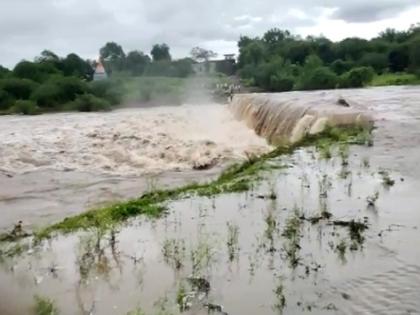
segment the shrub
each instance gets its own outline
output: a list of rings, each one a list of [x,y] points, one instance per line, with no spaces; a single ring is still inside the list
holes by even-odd
[[[0,110],[5,109],[7,109],[11,107],[15,100],[7,91],[0,89]]]
[[[89,88],[90,93],[100,98],[107,100],[111,105],[115,105],[121,103],[122,99],[123,91],[122,85],[120,81],[112,80],[103,80],[101,81],[95,81],[90,83]]]
[[[38,114],[40,113],[39,109],[36,105],[35,102],[28,100],[17,100],[14,104],[10,109],[10,112],[15,114],[32,115]]]
[[[61,103],[62,97],[61,91],[57,85],[49,83],[47,83],[38,87],[31,96],[31,99],[35,102],[36,102],[38,106],[51,108],[55,107],[59,104]]]
[[[78,97],[72,102],[71,101],[69,108],[75,110],[83,112],[102,111],[109,110],[110,108],[110,103],[106,100],[95,96],[91,94],[83,94],[83,95],[76,96]]]
[[[308,73],[306,72],[302,74],[298,83],[297,86],[298,89],[308,90],[329,89],[333,89],[338,85],[339,81],[337,75],[328,68],[326,67],[319,67]]]
[[[88,88],[86,83],[75,77],[69,77],[55,76],[37,88],[31,96],[31,99],[35,101],[40,107],[53,108],[71,101],[75,100],[77,96],[86,93]]]
[[[29,79],[38,82],[42,82],[49,78],[49,76],[61,73],[57,68],[55,68],[53,64],[45,62],[39,63],[26,61],[22,61],[17,64],[13,70],[14,75],[19,78],[25,79]]]
[[[340,87],[347,88],[358,87],[362,87],[364,86],[372,80],[375,74],[374,70],[370,67],[359,67],[351,70],[343,74],[340,79]]]
[[[279,92],[290,91],[292,90],[295,83],[293,78],[291,77],[284,76],[280,75],[272,75],[270,78],[270,90]]]
[[[11,78],[8,78],[0,80],[0,89],[1,89],[7,92],[8,94],[16,99],[28,99],[37,86],[37,84],[36,83],[32,81],[27,79]]]

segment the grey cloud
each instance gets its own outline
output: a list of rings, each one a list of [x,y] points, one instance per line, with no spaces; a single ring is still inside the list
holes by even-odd
[[[60,55],[65,55],[71,52],[75,52],[86,58],[93,58],[97,56],[99,48],[107,41],[115,41],[123,45],[125,50],[139,49],[148,52],[154,43],[165,42],[169,44],[173,55],[177,57],[186,55],[192,47],[199,45],[205,46],[216,43],[224,43],[222,49],[230,46],[235,51],[236,42],[240,35],[260,36],[269,28],[276,27],[293,31],[299,27],[313,26],[324,8],[337,8],[332,17],[348,21],[376,19],[392,14],[397,14],[418,0],[379,0],[370,5],[364,5],[368,0],[297,0],[293,1],[267,0],[262,1],[248,0],[176,0],[59,0],[0,0],[0,63],[10,66],[24,58],[31,59],[44,49],[50,49]],[[304,15],[289,14],[291,9],[303,11]],[[211,48],[216,51],[220,48],[215,46]]]
[[[396,15],[401,12],[419,4],[419,0],[378,0],[376,1],[356,0],[343,3],[342,6],[337,7],[337,9],[331,17],[331,18],[343,20],[347,22],[353,22],[357,23],[364,22],[371,22],[391,17]]]

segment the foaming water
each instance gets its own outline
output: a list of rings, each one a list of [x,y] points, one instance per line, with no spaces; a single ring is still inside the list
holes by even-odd
[[[10,174],[18,174],[40,170],[84,171],[123,175],[135,175],[173,170],[186,170],[209,164],[213,165],[236,159],[242,159],[248,154],[260,154],[271,149],[264,140],[258,137],[254,133],[232,117],[225,107],[220,105],[211,104],[195,106],[191,105],[147,108],[142,110],[133,108],[107,113],[68,113],[28,117],[0,117],[0,135],[1,141],[0,160],[1,170]]]
[[[371,118],[366,112],[356,108],[354,103],[351,105],[346,101],[337,96],[335,92],[305,93],[292,92],[292,93],[248,94],[236,95],[230,105],[230,108],[237,118],[245,121],[248,126],[256,131],[257,134],[266,138],[272,143],[293,143],[298,141],[308,134],[314,134],[322,132],[327,125],[332,126],[371,125]]]

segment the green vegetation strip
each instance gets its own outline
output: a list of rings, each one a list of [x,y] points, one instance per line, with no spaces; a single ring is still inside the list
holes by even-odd
[[[259,172],[270,167],[266,162],[270,159],[283,155],[290,154],[297,148],[312,145],[325,147],[334,143],[366,144],[370,143],[370,130],[358,127],[356,128],[329,128],[321,134],[314,136],[309,136],[300,142],[293,145],[279,147],[272,151],[259,157],[250,158],[241,164],[237,164],[230,167],[221,174],[218,179],[208,183],[200,184],[192,184],[178,188],[163,190],[158,190],[147,193],[136,199],[118,203],[105,207],[91,210],[76,216],[66,218],[61,222],[52,225],[37,231],[34,235],[36,240],[41,240],[49,237],[55,232],[68,233],[83,229],[96,228],[107,229],[132,217],[140,215],[145,215],[151,217],[158,217],[166,212],[165,203],[175,200],[195,196],[211,196],[223,193],[230,193],[246,191],[250,189],[252,181],[257,180]],[[12,236],[10,233],[0,236],[0,241],[11,241]]]

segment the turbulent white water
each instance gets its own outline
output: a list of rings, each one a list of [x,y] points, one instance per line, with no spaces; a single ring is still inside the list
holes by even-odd
[[[184,170],[209,164],[213,165],[236,159],[244,158],[248,154],[259,154],[271,150],[266,142],[243,124],[234,119],[225,106],[211,104],[209,105],[187,105],[174,107],[132,108],[106,113],[65,113],[30,117],[14,116],[0,117],[0,170],[8,174],[20,174],[40,170],[79,171],[125,175],[134,175],[172,170]]]
[[[347,126],[362,125],[367,126],[372,124],[372,118],[367,113],[364,107],[353,102],[351,98],[346,100],[334,92],[323,92],[317,92],[303,93],[299,92],[283,93],[271,93],[243,94],[235,95],[230,107],[236,118],[244,121],[250,128],[255,130],[258,135],[262,136],[274,144],[287,143],[294,143],[300,140],[309,134],[316,134],[325,130],[326,126]]]

